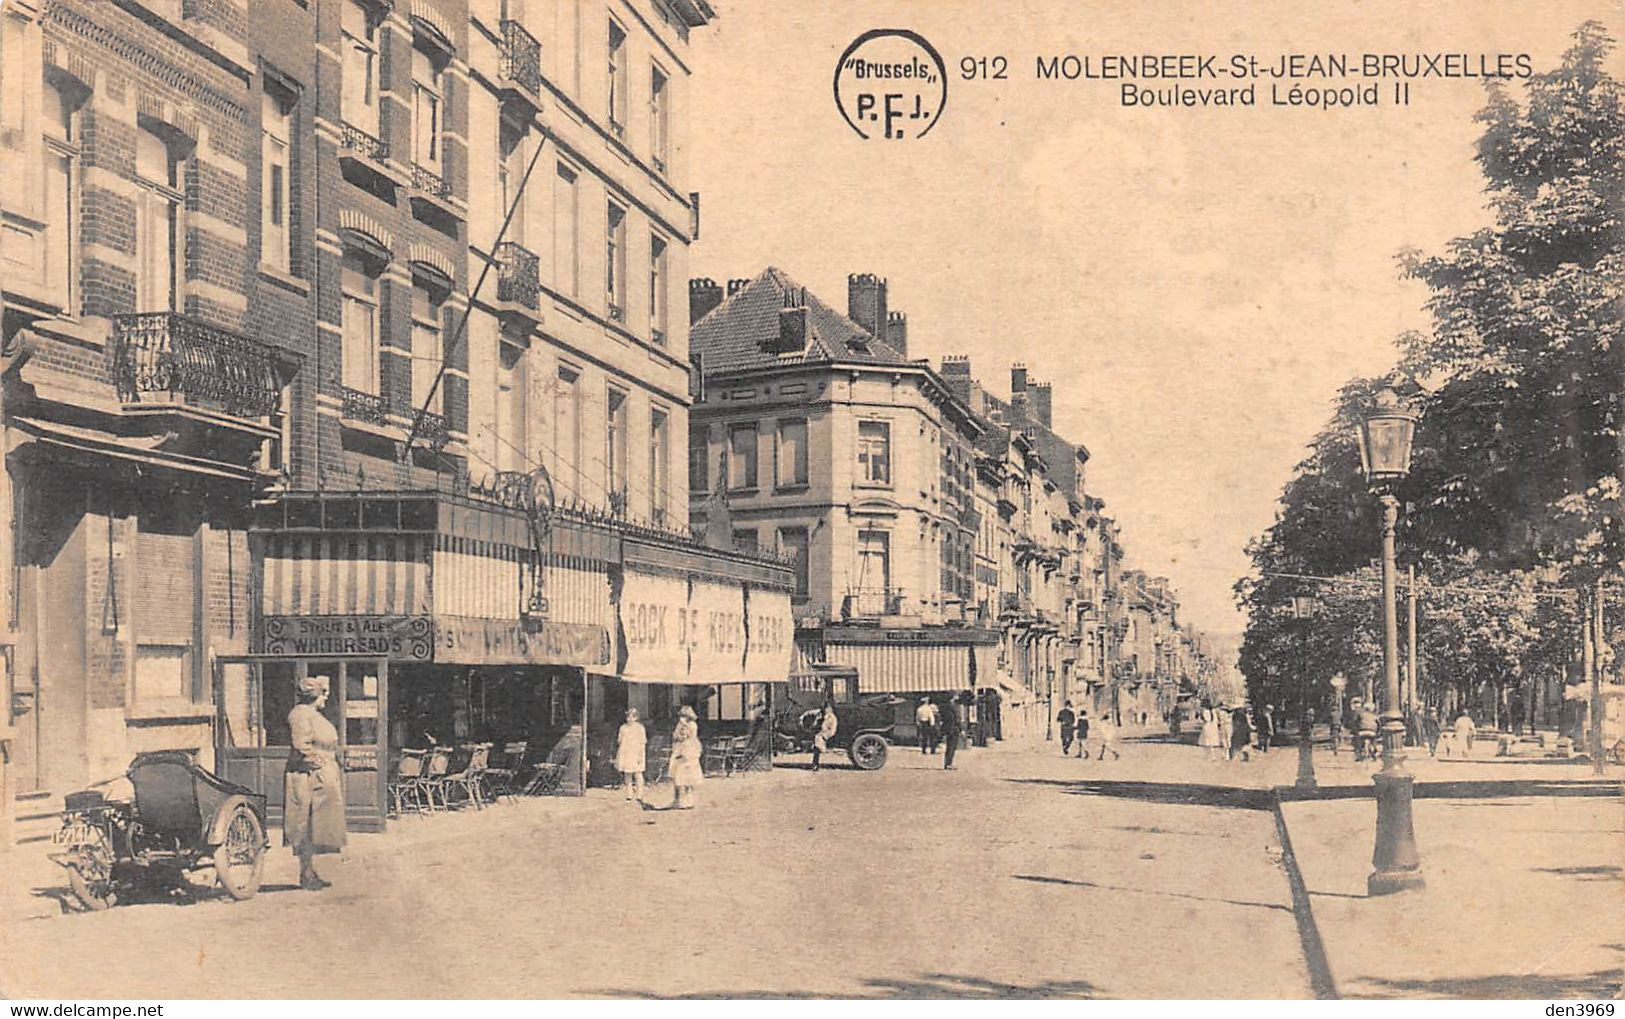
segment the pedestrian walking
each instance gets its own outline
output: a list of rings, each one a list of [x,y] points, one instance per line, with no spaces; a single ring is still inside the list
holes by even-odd
[[[1442,731],[1442,725],[1436,709],[1430,708],[1423,714],[1421,725],[1424,742],[1430,757],[1436,757]]]
[[[1257,746],[1261,752],[1268,752],[1275,734],[1274,704],[1266,704],[1259,718]]]
[[[1079,759],[1088,759],[1087,741],[1091,727],[1091,723],[1086,709],[1081,709],[1075,723],[1075,741],[1077,745]]]
[[[1057,716],[1063,756],[1069,756],[1073,739],[1076,717],[1071,701],[1066,701]]]
[[[813,740],[812,761],[812,771],[820,771],[822,754],[828,750],[830,740],[837,734],[838,722],[833,703],[826,701],[818,720],[818,728]]]
[[[954,760],[963,729],[963,719],[960,706],[955,699],[951,699],[940,713],[939,723],[944,749],[944,770],[955,770]]]
[[[644,773],[646,769],[647,734],[636,708],[629,708],[625,715],[625,720],[618,730],[614,764],[622,777],[622,788],[628,801],[635,799],[641,803],[644,799]]]
[[[1232,725],[1231,708],[1221,705],[1214,709],[1215,718],[1219,734],[1221,753],[1224,760],[1228,761],[1231,755]]]
[[[1205,748],[1207,761],[1220,761],[1221,746],[1219,725],[1213,708],[1207,707],[1202,709],[1202,723],[1199,736],[1199,745]]]
[[[1469,712],[1464,709],[1453,725],[1458,743],[1462,746],[1464,756],[1470,756],[1476,736],[1476,726]]]
[[[937,709],[928,698],[922,698],[915,712],[917,733],[922,754],[934,754],[937,749]]]
[[[346,841],[346,815],[341,772],[337,760],[339,740],[335,726],[322,712],[329,698],[329,680],[323,676],[309,676],[297,681],[296,692],[299,701],[288,715],[291,749],[284,776],[284,840],[300,861],[300,888],[317,891],[331,886],[317,874],[314,865],[315,855],[339,853]]]
[[[1334,695],[1330,713],[1329,732],[1332,750],[1335,757],[1339,755],[1342,730],[1343,712],[1339,692],[1334,690]]]
[[[1239,756],[1244,761],[1251,761],[1252,734],[1246,707],[1238,706],[1230,711],[1231,730],[1230,747],[1231,760]]]
[[[1108,714],[1102,716],[1093,728],[1100,741],[1100,750],[1097,760],[1103,760],[1108,750],[1113,756],[1114,760],[1121,759],[1121,754],[1117,748],[1118,734],[1118,728]]]
[[[696,713],[690,705],[680,707],[678,720],[673,730],[669,765],[668,770],[675,787],[675,796],[672,809],[692,809],[695,805],[694,798],[696,787],[705,780],[701,761],[703,749],[699,736]]]

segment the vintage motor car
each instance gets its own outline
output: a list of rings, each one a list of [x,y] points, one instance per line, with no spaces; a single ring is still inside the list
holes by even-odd
[[[877,694],[857,698],[856,702],[836,703],[837,729],[829,748],[845,750],[854,766],[861,770],[871,771],[881,769],[886,762],[895,720],[896,698],[885,694]],[[776,715],[774,730],[777,751],[791,753],[810,752],[819,726],[820,708],[802,704],[780,712]]]
[[[133,791],[130,800],[110,799],[97,787],[67,795],[62,824],[53,839],[63,849],[51,857],[68,871],[71,892],[86,909],[102,911],[141,888],[192,888],[187,873],[211,866],[218,884],[235,900],[251,898],[260,888],[267,842],[265,796],[224,780],[199,766],[188,751],[162,751],[137,754],[125,774]]]

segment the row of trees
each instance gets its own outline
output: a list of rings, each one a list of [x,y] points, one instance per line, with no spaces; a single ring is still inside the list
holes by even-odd
[[[1580,26],[1557,68],[1525,80],[1518,94],[1499,81],[1488,84],[1477,154],[1494,223],[1433,253],[1402,252],[1401,269],[1428,287],[1432,329],[1400,336],[1394,373],[1384,379],[1353,379],[1338,393],[1334,413],[1283,491],[1275,524],[1248,546],[1254,572],[1236,585],[1249,621],[1240,660],[1253,700],[1294,707],[1326,700],[1329,676],[1342,671],[1355,683],[1381,669],[1375,559],[1379,552],[1378,506],[1365,487],[1355,435],[1357,424],[1381,386],[1397,378],[1422,411],[1411,475],[1394,489],[1403,504],[1399,547],[1428,583],[1419,590],[1423,621],[1416,651],[1431,699],[1451,694],[1460,702],[1534,705],[1532,685],[1561,674],[1574,657],[1583,603],[1573,592],[1622,573],[1621,493],[1625,482],[1625,113],[1620,83],[1603,69],[1614,42],[1597,22]],[[1294,597],[1315,596],[1318,612],[1310,621],[1291,609]],[[1331,584],[1295,579],[1302,576],[1344,578]]]

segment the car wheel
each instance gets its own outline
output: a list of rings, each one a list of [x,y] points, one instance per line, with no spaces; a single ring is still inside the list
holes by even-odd
[[[220,885],[233,899],[243,900],[253,897],[259,889],[262,880],[265,846],[264,832],[256,815],[248,806],[240,804],[234,809],[222,843],[214,852],[214,866]]]
[[[858,769],[868,771],[878,770],[884,766],[888,753],[888,746],[884,738],[874,733],[863,733],[856,736],[848,752],[852,762]]]
[[[102,830],[96,829],[96,840],[79,846],[74,863],[68,867],[69,882],[72,893],[85,909],[93,911],[106,910],[117,902],[117,894],[112,878],[113,853]]]

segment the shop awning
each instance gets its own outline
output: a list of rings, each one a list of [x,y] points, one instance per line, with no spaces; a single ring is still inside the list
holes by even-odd
[[[790,674],[793,628],[789,592],[676,568],[659,569],[627,562],[618,605],[624,659],[618,672],[626,681],[659,684],[705,685],[748,682],[783,682]]]
[[[14,417],[11,423],[41,443],[82,454],[115,459],[151,467],[167,468],[211,477],[251,483],[256,478],[253,469],[218,461],[206,460],[165,451],[153,440],[119,436],[98,430],[26,417]]]
[[[1038,699],[1032,690],[1014,678],[1000,671],[996,676],[996,685],[1005,696],[1006,700],[1013,706],[1017,706],[1032,703]]]
[[[826,660],[831,664],[855,667],[859,671],[858,693],[905,693],[964,690],[973,687],[972,647],[965,644],[825,644]]]

